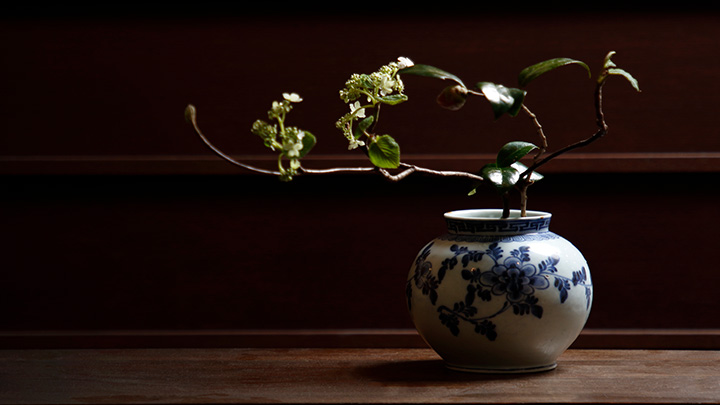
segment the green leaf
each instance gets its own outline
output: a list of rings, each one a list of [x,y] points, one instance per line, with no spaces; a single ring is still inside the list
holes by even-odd
[[[464,86],[456,85],[452,85],[444,88],[438,96],[436,100],[438,104],[444,108],[455,111],[463,107],[466,101],[467,97],[467,90]]]
[[[301,149],[299,153],[299,157],[301,158],[308,154],[313,147],[315,146],[316,142],[316,137],[308,131],[304,131],[304,135],[302,139],[303,148]]]
[[[556,58],[541,62],[525,68],[520,72],[518,80],[520,86],[523,87],[541,75],[562,66],[573,64],[577,64],[583,67],[587,70],[589,77],[591,76],[590,68],[584,62],[568,58]]]
[[[607,73],[607,75],[618,75],[625,77],[631,84],[636,91],[640,92],[639,84],[637,80],[629,73],[623,69],[617,68],[617,65],[610,59],[617,53],[614,51],[610,51],[606,56],[604,62],[604,69]],[[602,83],[606,79],[606,75],[601,75],[598,79],[598,83]]]
[[[409,74],[428,77],[436,78],[446,80],[452,80],[464,87],[465,86],[461,79],[454,75],[445,71],[432,66],[420,64],[415,64],[415,65],[399,70],[397,74]]]
[[[515,162],[510,166],[517,170],[519,174],[522,174],[529,168],[523,164],[519,162]],[[530,176],[530,180],[533,181],[538,181],[544,178],[545,177],[541,174],[537,172],[533,171]]]
[[[509,88],[502,85],[496,84],[489,82],[480,82],[476,85],[490,103],[496,119],[506,113],[514,117],[519,113],[527,91],[515,88]]]
[[[359,139],[369,127],[373,124],[374,120],[374,116],[372,115],[371,115],[360,121],[353,131],[353,136],[354,134],[355,139]]]
[[[519,179],[520,174],[517,169],[510,167],[498,167],[496,163],[491,163],[484,166],[481,170],[481,175],[488,181],[496,187],[499,191],[503,192],[513,188]]]
[[[385,104],[391,105],[395,105],[399,104],[408,100],[407,96],[403,94],[393,94],[391,95],[390,95],[378,98],[379,101]]]
[[[501,148],[497,155],[496,163],[498,167],[508,167],[522,158],[532,151],[538,148],[537,146],[531,143],[520,141],[514,141],[506,144]]]
[[[513,188],[519,180],[521,175],[527,170],[528,167],[519,162],[515,162],[510,167],[500,167],[495,163],[491,163],[486,165],[482,168],[480,173],[485,179],[487,181],[494,185],[499,192],[505,192]],[[531,181],[538,181],[544,178],[544,176],[534,171],[530,176]],[[468,196],[476,195],[479,185],[476,185],[468,194]]]
[[[368,152],[370,160],[375,166],[382,168],[398,168],[400,161],[400,148],[398,143],[389,135],[381,135],[383,136],[376,137],[370,144],[368,148]]]
[[[611,59],[616,53],[615,51],[611,51],[605,56],[604,61],[603,68],[606,69],[616,67],[616,65]]]
[[[618,68],[610,68],[612,69],[608,69],[608,74],[611,75],[619,75],[624,77],[630,82],[634,89],[639,92],[640,90],[638,81],[629,73],[622,69]]]

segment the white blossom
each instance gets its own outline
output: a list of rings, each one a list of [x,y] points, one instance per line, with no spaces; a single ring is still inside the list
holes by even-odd
[[[352,150],[357,148],[358,147],[363,146],[365,145],[364,141],[355,139],[354,137],[350,137],[349,139],[349,143],[348,150]]]
[[[283,93],[283,98],[288,101],[295,103],[298,103],[302,101],[302,98],[296,93]]]
[[[356,139],[350,128],[351,127],[345,127],[343,131],[344,134],[346,138],[349,142],[348,150],[352,150],[365,145],[364,141]]]
[[[288,139],[284,146],[283,144],[283,148],[286,152],[286,155],[290,158],[295,158],[300,156],[300,152],[304,146],[302,140],[305,134],[303,131],[297,133],[295,140]]]
[[[408,58],[406,57],[402,57],[402,56],[398,58],[398,68],[401,69],[402,69],[413,66],[414,64],[414,62]]]
[[[381,96],[385,96],[391,93],[392,93],[394,87],[396,83],[395,81],[388,76],[384,75],[381,77],[380,92]]]
[[[365,112],[365,108],[361,108],[360,102],[358,101],[357,101],[353,104],[349,104],[352,115],[354,113],[356,118],[364,118],[366,117]]]

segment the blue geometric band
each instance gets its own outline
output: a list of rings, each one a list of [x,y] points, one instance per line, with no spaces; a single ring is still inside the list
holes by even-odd
[[[560,236],[552,232],[543,232],[539,233],[533,233],[517,235],[470,235],[448,234],[443,235],[437,238],[440,240],[455,242],[472,242],[481,243],[504,242],[521,242],[547,240],[551,240],[561,238]]]
[[[541,218],[524,218],[516,220],[512,219],[499,220],[495,221],[481,220],[483,221],[463,220],[446,218],[447,228],[450,233],[459,234],[521,234],[541,232],[547,232],[549,229],[550,217],[545,217]]]

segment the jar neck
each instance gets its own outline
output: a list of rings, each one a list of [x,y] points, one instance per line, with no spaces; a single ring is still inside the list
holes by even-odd
[[[453,211],[445,214],[445,218],[449,234],[464,235],[520,235],[525,234],[549,232],[549,227],[551,216],[549,213],[535,211],[529,212],[527,216],[521,217],[519,212],[511,212],[510,218],[501,218],[501,210],[463,210],[461,211]]]

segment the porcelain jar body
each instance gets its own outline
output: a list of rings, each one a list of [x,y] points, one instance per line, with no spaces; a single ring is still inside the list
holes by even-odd
[[[406,288],[407,302],[411,317],[420,335],[443,359],[448,368],[465,371],[496,373],[510,373],[544,371],[555,368],[557,359],[575,340],[586,323],[591,308],[593,288],[587,263],[578,249],[567,240],[549,230],[551,215],[544,212],[528,212],[524,218],[514,211],[508,219],[500,219],[501,210],[463,210],[446,213],[447,233],[431,241],[422,249],[411,267]]]

